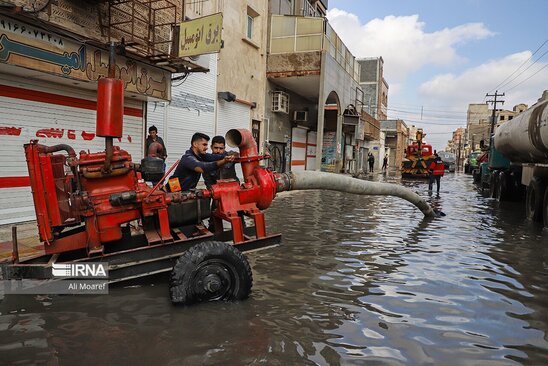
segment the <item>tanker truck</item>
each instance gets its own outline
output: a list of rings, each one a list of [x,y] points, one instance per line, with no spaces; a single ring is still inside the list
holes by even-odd
[[[548,171],[548,90],[545,90],[541,98],[532,106],[509,121],[498,125],[495,130],[489,153],[489,163],[482,168],[482,182],[489,186],[490,195],[500,201],[509,200],[522,200],[525,192],[526,217],[532,220],[543,223],[548,228]]]

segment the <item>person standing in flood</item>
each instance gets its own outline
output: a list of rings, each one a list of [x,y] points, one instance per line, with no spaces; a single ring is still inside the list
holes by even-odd
[[[429,191],[432,191],[434,180],[436,183],[437,188],[437,192],[439,195],[440,188],[440,184],[441,178],[444,174],[445,167],[443,162],[436,152],[434,155],[435,156],[434,161],[432,161],[429,167]]]
[[[388,162],[388,155],[386,154],[383,160],[382,170],[385,171],[386,171]]]
[[[369,171],[369,172],[373,172],[373,170],[375,159],[372,153],[370,152],[368,155]]]

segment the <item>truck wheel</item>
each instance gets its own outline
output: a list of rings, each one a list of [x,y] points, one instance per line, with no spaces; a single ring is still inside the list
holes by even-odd
[[[511,195],[509,181],[510,177],[507,173],[506,173],[502,171],[498,174],[497,181],[496,198],[498,202],[508,201]]]
[[[492,198],[496,198],[498,195],[499,174],[499,172],[497,171],[493,171],[489,178],[489,196]]]
[[[195,303],[220,300],[224,301],[241,300],[249,296],[252,285],[252,275],[251,268],[246,258],[238,249],[227,243],[215,241],[211,241],[198,244],[194,246],[179,257],[171,273],[170,288],[171,303],[187,305]]]
[[[537,177],[533,177],[528,186],[526,192],[526,214],[527,218],[537,222],[542,222],[543,218],[543,202],[545,191],[545,184],[541,179]]]

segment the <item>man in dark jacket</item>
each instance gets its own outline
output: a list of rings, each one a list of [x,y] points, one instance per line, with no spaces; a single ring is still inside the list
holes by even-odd
[[[204,181],[207,187],[209,187],[217,183],[217,180],[222,179],[238,179],[235,170],[235,166],[233,162],[228,162],[223,166],[219,168],[208,173],[203,174]],[[226,152],[225,138],[222,136],[215,136],[211,141],[211,149],[213,154],[217,155],[221,155],[224,157],[230,155],[235,155],[230,153]]]
[[[178,178],[180,186],[182,191],[187,191],[196,188],[198,182],[201,174],[208,174],[230,162],[234,162],[234,157],[207,153],[208,144],[210,137],[202,133],[196,133],[192,136],[191,143],[191,147],[181,158],[176,170],[171,178]]]
[[[156,127],[153,125],[148,128],[149,134],[146,139],[145,144],[145,157],[157,157],[162,159],[165,161],[167,157],[167,151],[166,147],[162,138],[158,136],[158,132]],[[160,149],[157,144],[160,144],[162,148]]]

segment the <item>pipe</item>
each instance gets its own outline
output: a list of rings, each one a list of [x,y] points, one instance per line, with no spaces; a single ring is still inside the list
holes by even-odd
[[[57,152],[63,150],[67,152],[70,158],[76,158],[76,154],[74,150],[70,145],[64,144],[60,144],[52,146],[48,146],[39,144],[36,144],[37,148],[40,153],[52,153]]]
[[[250,131],[246,129],[231,129],[226,133],[225,138],[229,146],[238,147],[240,151],[240,160],[245,182],[249,182],[255,169],[259,166],[259,161],[257,144]]]
[[[436,217],[444,214],[436,212],[422,197],[405,187],[393,184],[361,180],[346,176],[330,173],[314,171],[302,171],[298,172],[276,173],[277,192],[286,191],[299,190],[324,189],[363,195],[387,195],[399,197],[408,201],[417,207],[427,217]]]
[[[113,155],[113,137],[108,135],[105,139],[105,160],[104,165],[102,170],[104,174],[109,174],[111,171],[111,162]],[[111,42],[109,49],[109,58],[108,73],[108,77],[114,79],[116,75],[116,63],[115,59],[116,51],[116,46],[114,42]]]
[[[111,162],[113,155],[113,137],[107,136],[109,137],[105,137],[105,160],[104,165],[102,169],[103,174],[108,174],[112,171],[111,166]]]

